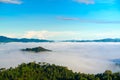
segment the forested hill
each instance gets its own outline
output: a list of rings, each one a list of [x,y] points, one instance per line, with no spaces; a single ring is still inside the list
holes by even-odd
[[[27,64],[24,63],[15,68],[5,69],[4,68],[0,69],[0,80],[120,80],[120,75],[119,71],[118,73],[112,73],[111,71],[107,70],[103,73],[94,75],[95,74],[91,74],[77,73],[67,69],[66,67],[59,66],[53,65],[55,64],[51,65],[46,63],[38,63],[32,62]]]
[[[23,38],[19,39],[15,38],[9,38],[4,36],[0,36],[0,42],[5,42],[3,43],[12,42],[54,42],[52,40],[48,40],[40,39],[31,39]]]
[[[33,52],[37,52],[35,53],[39,52],[43,52],[48,51],[48,52],[53,50],[49,50],[39,46],[40,47],[30,48],[22,49],[22,51]]]

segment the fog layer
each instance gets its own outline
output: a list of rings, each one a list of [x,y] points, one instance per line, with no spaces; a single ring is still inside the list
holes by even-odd
[[[77,72],[92,73],[101,73],[105,71],[106,70],[111,70],[114,72],[120,71],[120,68],[117,66],[115,66],[114,62],[110,61],[113,59],[119,59],[120,57],[120,43],[78,43],[60,42],[57,42],[53,43],[12,43],[0,44],[0,68],[6,67],[4,68],[14,67],[24,62],[29,62],[33,61],[40,62],[46,62],[52,64],[60,65],[65,66],[72,70]],[[40,46],[50,50],[52,50],[52,52],[48,52],[34,53],[24,52],[20,51],[20,49],[36,47],[37,47]]]

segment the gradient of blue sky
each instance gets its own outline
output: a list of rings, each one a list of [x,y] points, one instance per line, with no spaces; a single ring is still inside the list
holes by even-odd
[[[5,1],[7,0],[0,0],[0,35],[4,35],[12,37],[19,37],[36,38],[55,39],[89,39],[108,38],[119,38],[120,36],[120,14],[120,5],[119,7],[120,1],[118,0],[20,0],[22,1],[16,0],[8,0],[8,2]]]

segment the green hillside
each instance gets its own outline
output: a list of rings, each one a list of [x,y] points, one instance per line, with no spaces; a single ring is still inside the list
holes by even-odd
[[[32,62],[27,64],[25,63],[24,63],[15,68],[3,69],[5,68],[0,69],[0,80],[120,80],[120,75],[119,71],[118,73],[112,73],[111,71],[107,70],[103,73],[94,75],[95,74],[90,74],[78,73],[71,71],[73,70],[69,70],[65,67],[59,66],[57,66],[53,64],[51,65],[47,63],[38,63]]]

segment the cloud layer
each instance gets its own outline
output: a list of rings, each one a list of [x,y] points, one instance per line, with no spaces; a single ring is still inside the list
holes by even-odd
[[[82,23],[91,23],[104,24],[120,24],[120,21],[113,21],[101,20],[94,20],[86,19],[76,18],[64,17],[57,17],[57,19],[62,20],[67,20],[76,21],[80,21]]]
[[[6,3],[17,4],[21,4],[23,2],[19,0],[0,0],[0,3]]]
[[[110,61],[108,60],[114,59],[118,59],[120,55],[120,51],[119,46],[120,48],[120,43],[60,43],[54,42],[56,43],[12,43],[0,44],[0,68],[5,68],[17,66],[17,65],[22,63],[25,62],[27,62],[25,63],[33,61],[40,62],[45,62],[58,65],[66,66],[74,71],[88,73],[101,73],[105,71],[106,70],[112,70],[113,72],[120,71],[120,67],[116,66]],[[37,54],[32,53],[32,51],[30,54],[26,52],[21,52],[20,49],[36,47],[39,46],[49,49],[54,51],[50,52],[45,52]]]

